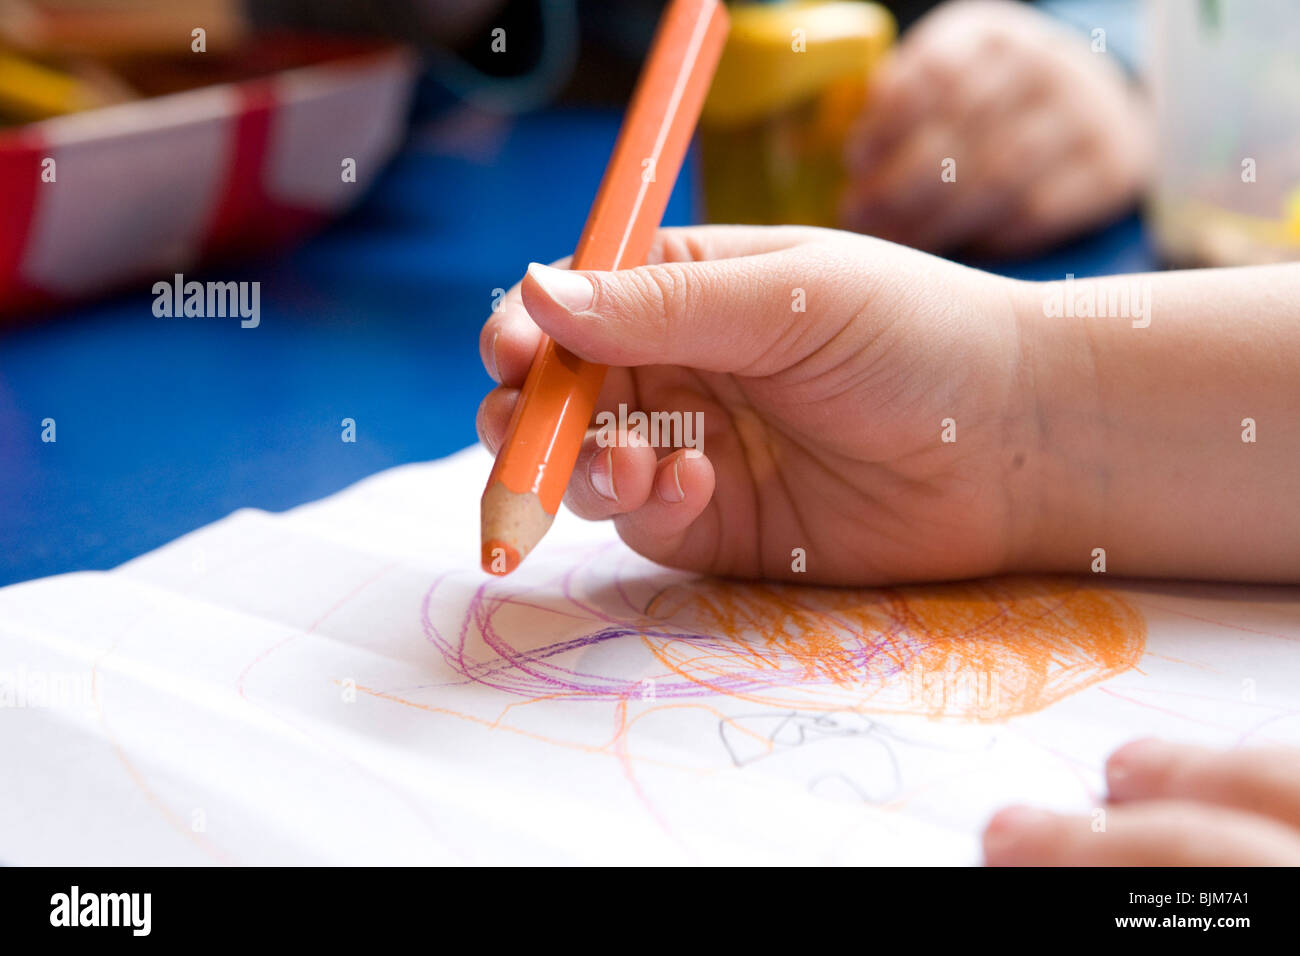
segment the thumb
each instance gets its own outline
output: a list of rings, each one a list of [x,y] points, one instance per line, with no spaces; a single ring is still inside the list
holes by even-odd
[[[817,335],[790,335],[792,327],[826,321],[841,309],[812,306],[809,298],[845,295],[828,291],[838,283],[816,282],[819,263],[798,247],[777,252],[708,261],[666,263],[616,271],[569,271],[532,263],[521,287],[523,302],[532,320],[555,341],[583,359],[612,366],[676,365],[710,371],[759,375],[771,374],[796,362],[820,343]]]

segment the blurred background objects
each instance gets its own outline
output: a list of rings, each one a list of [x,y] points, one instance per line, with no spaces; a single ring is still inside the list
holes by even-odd
[[[385,467],[445,455],[475,441],[474,411],[489,382],[476,360],[479,324],[528,264],[568,255],[579,234],[662,2],[640,0],[0,0],[0,584],[65,571],[111,567],[244,506],[280,510],[327,494]],[[691,158],[664,221],[797,221],[856,227],[1030,280],[1152,270],[1164,261],[1239,262],[1297,255],[1296,14],[1284,0],[1154,2],[1155,35],[1140,43],[1138,5],[1117,0],[961,3],[792,1],[733,5],[734,34]],[[155,315],[153,283],[185,280],[259,283],[260,320]],[[960,157],[959,193],[936,192],[943,157]],[[1134,213],[1147,192],[1154,230]],[[1242,180],[1242,159],[1254,159],[1257,178]],[[1141,81],[1149,68],[1156,116]]]
[[[1147,74],[1154,99],[1160,146],[1159,167],[1148,203],[1154,233],[1166,259],[1179,265],[1240,265],[1300,258],[1300,54],[1300,9],[1286,0],[1253,0],[1249,2],[1154,0],[1148,4],[1150,52]]]

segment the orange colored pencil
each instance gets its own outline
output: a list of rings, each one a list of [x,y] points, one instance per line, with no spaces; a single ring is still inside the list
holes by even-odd
[[[663,15],[570,267],[579,270],[615,270],[644,264],[685,155],[726,38],[728,19],[720,0],[673,0]],[[502,576],[514,570],[550,527],[564,495],[602,387],[606,367],[583,361],[544,336],[529,372],[481,501],[481,561],[485,571]]]
[[[727,12],[717,0],[674,0],[665,11],[602,180],[572,260],[574,269],[625,269],[644,264],[689,144],[727,35]],[[491,574],[506,575],[515,570],[551,526],[562,501],[604,380],[604,365],[590,364],[543,336],[508,427],[481,501],[482,567]]]

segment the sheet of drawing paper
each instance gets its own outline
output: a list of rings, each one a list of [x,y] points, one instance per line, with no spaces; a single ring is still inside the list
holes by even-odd
[[[874,590],[839,590],[718,582],[656,567],[621,545],[611,527],[561,516],[548,538],[515,575],[493,580],[479,571],[477,501],[490,461],[476,449],[438,463],[401,467],[282,515],[243,510],[110,572],[69,574],[0,590],[0,742],[10,771],[0,792],[0,860],[12,864],[561,862],[966,863],[978,861],[978,831],[997,806],[1020,801],[1091,814],[1103,801],[1102,761],[1117,744],[1151,734],[1221,746],[1300,742],[1300,590],[1062,578],[1020,579]]]

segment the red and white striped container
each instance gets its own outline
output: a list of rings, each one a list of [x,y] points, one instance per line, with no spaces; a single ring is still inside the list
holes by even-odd
[[[281,246],[301,237],[357,200],[401,141],[416,71],[414,55],[389,46],[249,80],[204,87],[47,120],[0,132],[0,316],[32,311],[139,282],[166,279],[215,257]],[[343,164],[355,159],[356,182],[345,182]],[[54,183],[42,179],[53,160]]]

